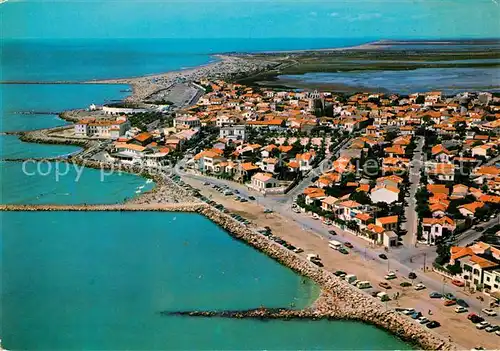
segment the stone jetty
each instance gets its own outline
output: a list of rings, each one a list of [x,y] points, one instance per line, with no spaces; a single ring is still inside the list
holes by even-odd
[[[201,203],[175,203],[153,204],[137,204],[127,203],[125,204],[95,205],[88,205],[84,204],[80,205],[56,205],[52,204],[42,205],[0,205],[0,211],[70,211],[74,212],[89,211],[128,211],[132,212],[139,211],[188,212],[200,212],[202,208],[208,206],[208,205]]]

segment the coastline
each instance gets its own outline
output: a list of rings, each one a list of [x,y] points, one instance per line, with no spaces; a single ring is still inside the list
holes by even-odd
[[[314,319],[323,318],[355,320],[375,325],[405,340],[427,349],[456,349],[456,345],[438,337],[434,333],[417,326],[398,314],[390,311],[384,311],[383,306],[374,299],[365,295],[326,271],[315,266],[264,237],[260,236],[249,229],[236,226],[232,219],[204,206],[197,209],[190,209],[187,203],[178,203],[174,206],[166,206],[165,211],[197,212],[203,215],[224,229],[233,237],[244,242],[300,274],[308,277],[315,281],[321,287],[323,292],[315,303],[310,314],[304,314],[301,318],[310,318]],[[242,59],[229,56],[219,55],[213,56],[220,56],[220,61],[212,62],[198,67],[152,75],[136,77],[83,82],[79,83],[72,82],[66,84],[127,84],[133,88],[133,94],[124,100],[130,101],[140,100],[156,90],[165,88],[165,84],[169,84],[179,78],[188,79],[211,70],[220,71],[220,64],[232,64]],[[171,188],[177,186],[161,177],[155,177],[155,186],[151,191],[131,200],[127,203],[137,204],[137,207],[131,206],[136,211],[147,210],[154,207],[150,201],[163,201],[169,196],[174,196]],[[21,133],[21,140],[27,142],[53,144],[76,145],[85,148],[82,152],[91,147],[91,141],[52,137],[43,133],[49,129],[40,130]],[[105,169],[108,165],[97,162],[80,160],[76,157],[69,162],[80,163],[90,168]],[[293,51],[300,52],[355,50],[359,47],[347,48]],[[143,176],[148,176],[131,167],[120,169],[126,172]],[[61,113],[61,118],[74,122],[77,118],[72,118]],[[151,79],[162,79],[163,81],[154,84]],[[186,199],[183,193],[175,201]],[[161,192],[158,199],[153,196]],[[2,204],[0,211],[6,210]],[[55,84],[47,82],[38,84]],[[109,211],[117,211],[110,207]],[[285,316],[276,316],[277,319]]]

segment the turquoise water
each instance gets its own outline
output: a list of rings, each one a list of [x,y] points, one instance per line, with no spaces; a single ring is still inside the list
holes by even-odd
[[[109,203],[117,203],[136,196],[136,190],[144,192],[153,188],[154,183],[146,183],[146,179],[130,174],[116,172],[110,175],[104,171],[81,167],[76,165],[65,163],[1,162],[1,174],[2,192],[0,198],[0,203],[17,204],[41,204],[54,203],[58,204]]]
[[[0,154],[2,158],[18,158],[41,157],[54,157],[71,154],[82,149],[79,147],[68,145],[54,145],[22,142],[16,135],[0,135]]]
[[[129,94],[121,91],[129,88],[125,85],[93,85],[71,84],[0,84],[0,110],[2,114],[0,121],[0,131],[16,131],[37,129],[61,126],[68,123],[54,115],[21,114],[28,112],[53,112],[58,113],[68,109],[83,108],[87,108],[91,103],[100,104],[114,100],[121,100]],[[3,66],[4,72],[8,70],[9,66]],[[58,67],[56,62],[54,62],[56,68]]]
[[[370,326],[345,322],[293,322],[166,317],[159,315],[159,311],[202,309],[240,309],[257,307],[261,305],[280,307],[295,303],[297,307],[305,306],[319,294],[316,286],[266,256],[233,239],[209,220],[196,214],[95,212],[13,213],[0,213],[2,224],[2,339],[4,346],[11,349],[49,350],[110,350],[129,349],[133,350],[262,349],[408,349],[407,345],[382,331]],[[32,223],[44,223],[35,229]]]

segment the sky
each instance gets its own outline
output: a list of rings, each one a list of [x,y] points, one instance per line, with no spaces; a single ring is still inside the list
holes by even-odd
[[[1,27],[3,38],[211,38],[361,38],[366,37],[382,39],[449,38],[500,38],[500,0],[315,0],[220,0],[216,1],[202,0],[155,0],[98,0],[10,0],[0,5]]]

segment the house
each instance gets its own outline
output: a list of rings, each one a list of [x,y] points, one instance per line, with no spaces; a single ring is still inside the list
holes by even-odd
[[[277,187],[279,185],[278,181],[274,178],[272,174],[268,173],[258,172],[251,177],[251,184],[254,189],[258,191],[265,192],[266,189],[273,188]]]
[[[426,163],[427,174],[436,177],[439,181],[443,181],[450,182],[454,180],[455,174],[455,168],[454,164],[448,163]]]
[[[322,189],[310,187],[311,188],[306,188],[304,191],[305,198],[305,202],[308,206],[309,205],[313,204],[315,201],[319,201],[323,200],[326,196],[325,191]]]
[[[456,227],[455,222],[447,216],[444,216],[440,218],[422,218],[422,233],[425,241],[429,244],[433,245],[436,243],[436,239],[447,235],[453,233]]]
[[[314,151],[310,151],[302,154],[298,154],[295,156],[295,160],[299,165],[299,170],[302,171],[308,171],[312,169],[314,167],[312,166],[314,159],[315,161],[316,154]]]
[[[442,163],[446,163],[450,162],[450,158],[451,154],[442,144],[439,144],[434,146],[431,150],[432,156],[436,161]]]
[[[237,125],[231,126],[222,126],[219,132],[219,137],[222,138],[232,140],[240,140],[245,141],[246,139],[245,126],[243,125]]]
[[[449,194],[449,189],[443,184],[428,184],[427,187],[427,191],[430,193],[434,195],[438,194],[442,194],[446,195],[446,198]]]
[[[462,205],[458,207],[459,211],[463,216],[468,217],[474,217],[476,211],[484,206],[484,203],[482,202],[474,202],[468,204]]]
[[[372,203],[385,202],[383,203],[390,204],[398,201],[399,197],[400,190],[399,189],[392,186],[377,186],[371,190],[370,198],[371,198]]]
[[[357,213],[359,213],[359,209],[362,205],[352,200],[346,200],[348,201],[344,201],[337,204],[337,210],[336,212],[339,218],[345,221],[355,220],[354,219]]]
[[[382,217],[377,218],[375,222],[376,225],[382,227],[385,231],[389,230],[393,231],[397,230],[398,224],[398,217],[399,216],[395,215],[394,216]]]
[[[458,264],[462,269],[461,276],[467,286],[479,289],[486,288],[485,284],[485,272],[490,272],[496,270],[500,267],[500,250],[493,248],[488,244],[481,242],[480,242],[468,247],[460,247],[454,246],[450,248],[451,255],[449,264],[452,265]],[[491,277],[495,274],[488,274],[489,280],[487,285],[490,290],[495,281],[491,281]]]
[[[398,176],[394,175],[390,175],[390,176],[381,177],[376,179],[376,185],[379,187],[386,187],[386,186],[398,189],[400,184],[402,183],[404,179]]]
[[[480,156],[487,158],[489,150],[492,150],[492,146],[487,144],[481,144],[483,145],[478,145],[472,148],[472,155],[473,157]]]
[[[186,116],[180,116],[175,118],[173,122],[173,126],[177,129],[188,128],[188,129],[195,128],[200,128],[201,126],[201,122],[199,118],[195,116],[192,116],[188,115]]]
[[[278,158],[271,158],[267,157],[269,158],[264,158],[262,159],[260,167],[263,171],[271,173],[276,173],[276,168],[279,164],[279,162]]]
[[[333,212],[335,208],[335,204],[338,202],[338,198],[332,197],[333,196],[328,196],[321,200],[321,206],[324,211]]]
[[[457,184],[453,186],[453,189],[450,199],[454,200],[455,199],[461,199],[466,197],[468,193],[468,187],[462,184]]]
[[[373,217],[369,214],[364,212],[360,212],[358,213],[357,213],[354,219],[358,225],[360,229],[363,229],[367,227],[373,219]]]
[[[75,123],[74,128],[74,132],[75,136],[86,137],[93,137],[102,138],[117,139],[125,134],[130,128],[130,124],[126,117],[121,116],[113,120],[98,120],[95,118],[90,118],[82,119]]]

